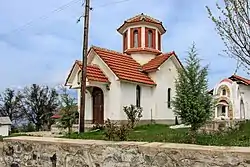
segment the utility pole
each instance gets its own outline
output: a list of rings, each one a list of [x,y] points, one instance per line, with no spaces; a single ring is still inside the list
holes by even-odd
[[[85,0],[85,5],[84,22],[84,26],[83,24],[84,29],[83,38],[82,55],[82,71],[81,88],[81,93],[80,110],[79,127],[79,133],[82,132],[84,132],[85,126],[85,100],[86,84],[87,62],[88,44],[88,40],[89,24],[89,20],[90,4],[90,0]]]

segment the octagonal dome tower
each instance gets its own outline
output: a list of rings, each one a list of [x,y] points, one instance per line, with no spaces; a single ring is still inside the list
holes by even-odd
[[[123,37],[123,52],[130,54],[142,53],[147,54],[145,53],[156,55],[161,54],[162,44],[162,36],[166,31],[161,21],[155,19],[142,13],[142,14],[137,15],[125,21],[124,22],[117,30]]]

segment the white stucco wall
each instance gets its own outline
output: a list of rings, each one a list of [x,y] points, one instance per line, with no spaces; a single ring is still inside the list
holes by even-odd
[[[3,136],[9,136],[10,125],[0,125],[0,135]]]
[[[250,86],[242,85],[239,86],[239,87],[241,94],[241,95],[243,99],[245,110],[245,117],[246,119],[250,119]]]
[[[175,95],[175,79],[177,78],[178,74],[177,68],[175,64],[172,60],[173,57],[164,62],[160,67],[159,70],[155,72],[150,74],[151,78],[157,83],[157,85],[153,90],[153,95],[152,99],[153,103],[152,110],[152,114],[155,120],[174,120],[175,118],[172,108],[168,108],[167,98],[168,96],[168,88],[171,88],[171,100]]]
[[[126,115],[123,110],[123,106],[132,105],[130,104],[136,105],[136,88],[137,84],[124,82],[121,82],[121,107],[120,105],[121,118],[122,120],[126,120],[127,119]],[[141,106],[143,110],[143,114],[142,112],[143,117],[140,119],[145,120],[150,120],[151,118],[152,100],[152,88],[148,86],[143,85],[139,85],[141,89]]]
[[[107,66],[102,60],[99,56],[96,55],[93,60],[92,63],[94,64],[98,64],[98,65],[103,72],[108,78],[111,83],[110,86],[110,90],[107,90],[105,87],[104,104],[104,119],[111,118],[109,119],[115,120],[119,120],[120,116],[120,105],[121,103],[120,98],[116,98],[119,97],[120,97],[121,92],[120,87],[120,82],[116,79],[118,79],[115,75]]]
[[[111,83],[110,86],[109,84],[110,89],[109,91],[106,86],[109,85],[106,83],[101,83],[88,81],[86,84],[87,88],[95,86],[101,88],[103,92],[104,96],[104,119],[111,118],[109,119],[115,120],[119,120],[120,118],[120,98],[116,98],[121,96],[120,95],[120,83],[117,79],[117,78],[114,74],[107,66],[102,60],[95,52],[91,52],[89,56],[89,64],[95,64],[99,66],[99,67],[102,71],[108,78]],[[85,93],[86,98],[85,111],[85,119],[88,120],[92,120],[93,118],[93,106],[92,97],[89,91],[87,91],[86,95]],[[73,80],[73,84],[72,88],[77,88],[78,96],[78,108],[80,111],[80,94],[81,96],[79,84],[77,87],[77,74],[76,76]]]
[[[155,55],[151,54],[143,53],[135,53],[131,54],[131,57],[135,60],[140,64],[143,65],[149,62],[151,59],[155,58]]]

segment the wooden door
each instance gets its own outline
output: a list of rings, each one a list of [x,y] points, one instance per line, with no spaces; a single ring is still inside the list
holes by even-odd
[[[103,92],[100,88],[96,87],[94,87],[93,90],[92,94],[93,102],[93,123],[104,124],[104,101]]]

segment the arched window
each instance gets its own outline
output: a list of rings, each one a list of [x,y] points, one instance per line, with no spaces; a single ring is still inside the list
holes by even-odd
[[[133,33],[133,44],[135,45],[133,45],[136,49],[138,46],[138,30],[134,30]]]
[[[77,78],[77,83],[80,84],[81,84],[81,80],[82,76],[81,69],[78,73]]]
[[[140,107],[141,97],[141,88],[138,84],[136,87],[136,106],[139,107]]]
[[[171,88],[168,88],[168,92],[167,97],[168,108],[171,108]]]
[[[223,89],[222,91],[222,95],[225,96],[226,94],[226,89]]]
[[[153,36],[152,38],[153,34],[152,30],[148,30],[148,47],[151,48],[153,47]]]

